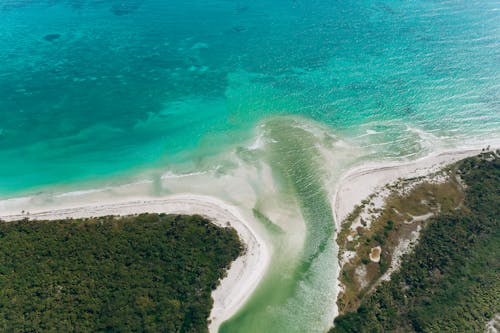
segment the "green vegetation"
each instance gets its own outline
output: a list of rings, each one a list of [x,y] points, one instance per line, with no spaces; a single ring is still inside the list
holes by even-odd
[[[339,255],[339,260],[345,251],[351,251],[349,260],[343,263],[340,278],[343,288],[339,295],[337,302],[340,314],[356,310],[362,302],[381,281],[381,277],[387,272],[393,261],[396,250],[401,242],[411,242],[414,235],[427,221],[429,217],[437,214],[451,211],[457,208],[463,203],[464,197],[462,186],[456,178],[453,170],[444,170],[428,176],[402,180],[386,187],[388,194],[382,207],[375,206],[374,201],[380,193],[375,193],[371,195],[358,206],[353,211],[342,224],[342,229],[337,239],[340,248]],[[379,263],[371,261],[369,256],[372,251],[380,246],[381,250]],[[441,181],[431,181],[437,177]]]
[[[466,185],[464,203],[457,209],[440,213],[425,225],[419,242],[413,252],[403,257],[400,270],[392,274],[391,280],[380,284],[373,293],[366,296],[356,311],[346,313],[335,320],[335,327],[331,329],[330,333],[345,332],[476,332],[484,331],[486,322],[500,311],[500,267],[498,247],[500,243],[500,159],[494,153],[486,153],[481,156],[464,160],[457,164],[454,171]],[[386,230],[390,233],[388,223]]]
[[[144,214],[122,218],[107,217],[75,220],[0,222],[0,332],[206,332],[208,316],[212,306],[211,292],[218,284],[231,262],[239,256],[243,250],[237,234],[233,229],[217,227],[201,216],[180,216],[160,214]]]

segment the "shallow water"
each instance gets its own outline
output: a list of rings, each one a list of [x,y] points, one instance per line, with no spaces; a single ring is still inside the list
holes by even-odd
[[[122,184],[144,178],[154,181],[150,192],[159,195],[176,191],[160,181],[163,174],[210,172],[219,177],[236,174],[239,166],[253,167],[257,175],[263,164],[270,169],[276,189],[271,192],[257,177],[247,181],[256,196],[244,209],[255,209],[274,247],[273,268],[245,307],[221,329],[225,332],[319,332],[328,327],[333,316],[335,256],[333,219],[329,199],[338,175],[350,165],[365,160],[416,158],[435,150],[500,140],[500,7],[497,1],[331,1],[279,0],[275,1],[211,0],[202,1],[116,0],[13,0],[0,2],[0,162],[0,197]],[[215,195],[236,203],[245,201],[243,194],[221,188],[212,190]],[[277,203],[292,216],[288,221],[275,221],[278,215],[269,202]]]
[[[311,132],[301,127],[301,122],[296,119],[278,118],[267,122],[264,126],[267,140],[265,160],[269,163],[279,184],[279,196],[285,199],[290,210],[296,209],[302,223],[305,223],[305,237],[304,244],[298,253],[291,255],[287,250],[287,241],[292,238],[290,221],[281,221],[283,232],[273,238],[274,254],[271,269],[243,310],[221,328],[220,332],[321,332],[330,325],[333,319],[332,300],[336,298],[333,280],[335,276],[336,265],[334,260],[336,251],[333,242],[334,222],[328,194],[324,187],[326,176],[318,145],[324,145],[325,138],[319,139]]]
[[[363,144],[374,144],[374,155],[397,156],[413,154],[425,149],[429,138],[452,143],[491,136],[499,130],[500,14],[497,1],[415,1],[408,3],[397,1],[374,2],[362,1],[233,1],[221,0],[176,2],[168,1],[17,0],[0,3],[0,160],[9,162],[0,165],[0,193],[11,193],[46,185],[123,175],[130,169],[192,162],[225,150],[233,143],[249,138],[252,127],[265,116],[280,114],[298,114],[323,122],[342,135],[351,138],[371,130],[379,133],[358,139]],[[52,35],[61,35],[55,39],[45,38]]]

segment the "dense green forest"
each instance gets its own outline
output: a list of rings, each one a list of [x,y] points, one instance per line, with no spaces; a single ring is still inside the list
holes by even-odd
[[[0,222],[0,332],[207,332],[207,321],[212,305],[211,291],[217,286],[231,262],[244,250],[234,229],[217,227],[201,216],[180,216],[159,214],[144,214],[122,218],[107,217],[75,220]]]
[[[351,312],[337,318],[330,333],[349,332],[355,333],[376,332],[483,332],[488,321],[500,312],[500,168],[500,159],[494,153],[486,153],[478,157],[469,158],[457,163],[455,171],[465,184],[465,202],[461,208],[433,217],[422,232],[420,240],[414,251],[403,258],[401,269],[393,274],[390,281],[384,282],[378,286],[374,293],[364,300],[356,312]]]

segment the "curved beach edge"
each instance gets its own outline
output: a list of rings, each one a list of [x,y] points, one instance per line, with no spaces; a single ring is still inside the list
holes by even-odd
[[[142,213],[158,213],[191,215],[196,214],[205,217],[220,228],[229,226],[235,229],[245,247],[244,253],[233,262],[227,272],[226,277],[222,279],[219,285],[211,294],[214,302],[209,319],[209,331],[213,333],[217,332],[221,324],[232,316],[239,310],[255,289],[263,276],[269,264],[270,256],[266,243],[254,230],[249,222],[245,220],[237,208],[214,197],[190,194],[179,194],[161,198],[136,198],[132,201],[108,202],[98,205],[94,204],[70,207],[58,207],[49,210],[45,209],[31,210],[29,206],[24,209],[30,213],[16,213],[10,214],[0,211],[0,219],[6,221],[13,221],[28,218],[34,220],[56,220],[70,218],[96,217],[109,215],[120,216],[132,215]]]
[[[481,148],[469,148],[463,149],[450,150],[435,152],[421,158],[411,161],[383,163],[365,163],[353,167],[346,171],[341,177],[334,192],[333,203],[335,219],[337,228],[341,228],[341,222],[353,211],[354,207],[371,194],[378,188],[387,184],[394,182],[400,178],[405,178],[420,177],[439,170],[446,166],[465,158],[472,156],[477,155],[481,152]]]
[[[425,176],[431,173],[436,172],[447,166],[466,158],[480,154],[482,147],[466,148],[433,152],[421,158],[412,161],[390,162],[385,163],[369,162],[354,166],[346,171],[341,177],[336,186],[332,200],[332,205],[336,227],[335,240],[342,227],[342,223],[350,213],[354,210],[355,206],[359,204],[370,195],[382,187],[401,179]],[[342,288],[340,277],[341,267],[339,266],[337,270],[336,282],[338,293]],[[335,317],[339,315],[337,304],[335,301]]]

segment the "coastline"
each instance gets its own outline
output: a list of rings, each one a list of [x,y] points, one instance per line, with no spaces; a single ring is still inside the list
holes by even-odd
[[[407,178],[420,177],[437,171],[462,159],[479,154],[482,148],[465,148],[433,152],[428,155],[413,161],[380,163],[374,162],[364,163],[350,168],[341,176],[333,193],[332,201],[332,208],[336,225],[335,242],[337,242],[337,235],[342,229],[342,223],[349,214],[354,210],[355,206],[359,204],[370,195],[387,184],[393,183],[399,179]],[[335,318],[340,313],[337,304],[338,296],[343,288],[340,278],[340,273],[342,268],[340,258],[337,262],[338,267],[335,278],[337,285],[337,298],[334,305],[335,309]]]
[[[250,224],[245,220],[236,207],[212,197],[192,194],[181,194],[154,199],[146,197],[136,199],[132,201],[117,201],[98,205],[66,206],[47,210],[39,208],[35,210],[24,209],[30,213],[1,213],[0,219],[8,222],[28,218],[35,220],[54,220],[70,218],[80,218],[110,215],[121,216],[143,213],[159,213],[192,215],[196,214],[206,217],[213,223],[220,227],[230,226],[236,230],[245,247],[245,252],[233,262],[227,272],[227,276],[221,280],[220,285],[211,293],[214,302],[209,319],[209,332],[217,332],[220,325],[237,312],[252,293],[265,273],[269,264],[270,256],[267,245],[252,228]]]
[[[209,332],[217,332],[222,323],[233,316],[241,308],[251,295],[266,272],[269,265],[271,244],[267,244],[256,230],[251,217],[245,214],[246,210],[233,204],[219,199],[212,193],[201,195],[188,193],[157,196],[142,195],[136,190],[131,192],[128,184],[118,190],[114,188],[95,189],[62,193],[50,196],[50,200],[44,197],[25,197],[0,200],[0,219],[7,221],[18,220],[23,218],[52,220],[59,219],[111,215],[123,216],[141,213],[196,214],[204,216],[218,226],[224,227],[228,224],[235,229],[246,248],[246,252],[232,263],[226,276],[212,293],[214,302],[209,319]],[[337,230],[334,234],[334,242],[341,229],[341,221],[351,212],[353,208],[377,189],[400,178],[419,177],[438,170],[456,161],[479,153],[481,149],[463,148],[432,153],[415,161],[377,162],[366,162],[347,169],[338,180],[331,197],[331,205]],[[342,287],[339,280],[340,266],[337,268],[335,279],[337,286],[337,296]],[[335,299],[334,306],[334,318],[338,315],[337,303]],[[150,182],[138,182],[137,186],[150,186]],[[176,192],[181,188],[172,188]]]
[[[337,184],[332,201],[336,226],[340,230],[342,221],[350,214],[356,205],[373,193],[376,189],[393,182],[400,178],[405,178],[420,177],[439,170],[444,167],[457,161],[480,153],[482,148],[468,148],[464,149],[458,149],[435,152],[413,161],[380,163],[376,162],[371,162],[365,163],[352,167],[343,174]]]

